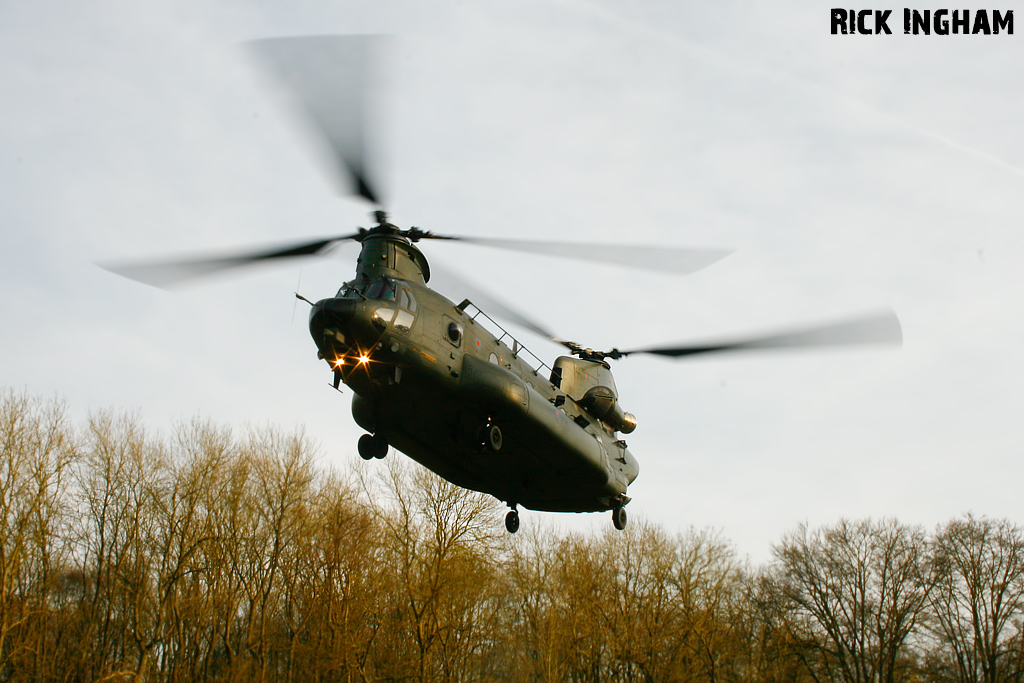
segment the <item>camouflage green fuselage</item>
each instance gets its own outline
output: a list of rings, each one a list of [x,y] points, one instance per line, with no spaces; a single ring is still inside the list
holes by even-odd
[[[316,302],[310,315],[310,330],[322,356],[354,394],[351,412],[359,425],[454,484],[493,495],[500,500],[537,510],[585,512],[611,509],[638,474],[638,464],[611,426],[578,404],[586,387],[575,381],[564,389],[552,383],[551,371],[500,328],[466,301],[458,306],[428,287],[429,267],[421,252],[404,238],[394,235],[371,235],[363,240],[356,278],[344,286],[337,297]],[[613,385],[606,364],[565,357],[554,364],[574,368],[578,378]],[[491,423],[500,427],[503,442],[496,452],[481,443],[480,430]]]

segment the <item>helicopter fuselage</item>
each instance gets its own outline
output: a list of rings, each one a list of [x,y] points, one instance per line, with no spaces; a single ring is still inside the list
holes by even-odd
[[[353,391],[352,414],[362,428],[458,486],[490,494],[510,505],[548,511],[585,512],[608,510],[627,503],[626,488],[638,475],[638,463],[616,433],[611,411],[594,408],[582,394],[588,388],[616,399],[606,363],[564,357],[555,362],[556,373],[467,300],[457,305],[426,285],[430,270],[421,252],[405,238],[395,235],[372,235],[363,239],[356,279],[343,286],[336,297],[316,302],[310,314],[310,333],[336,377]],[[575,381],[562,384],[561,373],[569,368],[590,388]]]

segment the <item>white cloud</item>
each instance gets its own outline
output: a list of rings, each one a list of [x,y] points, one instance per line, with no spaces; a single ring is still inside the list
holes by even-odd
[[[1020,44],[1016,37],[940,37],[884,36],[830,36],[827,9],[810,2],[681,6],[677,3],[337,3],[67,3],[54,0],[10,5],[0,30],[0,89],[6,100],[0,126],[0,283],[4,382],[42,393],[61,391],[77,406],[136,406],[157,422],[201,412],[223,421],[305,422],[331,458],[350,459],[358,432],[307,339],[303,310],[290,325],[296,280],[311,299],[331,293],[353,268],[341,258],[265,271],[172,295],[123,282],[89,264],[94,259],[157,255],[347,232],[368,221],[363,204],[337,199],[236,43],[250,38],[301,33],[382,32],[402,34],[392,102],[395,220],[442,232],[738,248],[735,255],[686,280],[477,251],[464,270],[564,333],[592,345],[637,346],[829,318],[891,303],[904,321],[905,350],[671,362],[630,358],[615,367],[623,402],[641,421],[629,444],[642,463],[632,505],[658,523],[715,525],[757,557],[797,520],[892,514],[931,524],[966,510],[1024,518],[1012,484],[1020,479],[1021,330],[1021,143]],[[437,246],[426,253],[456,263],[471,251]]]

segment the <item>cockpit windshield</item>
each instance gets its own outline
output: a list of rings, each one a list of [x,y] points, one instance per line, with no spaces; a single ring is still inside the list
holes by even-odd
[[[390,280],[386,278],[382,278],[371,283],[366,290],[365,295],[368,299],[375,299],[389,301],[394,301],[396,294],[395,284]]]
[[[388,301],[394,301],[396,298],[396,286],[394,282],[387,278],[381,278],[361,286],[357,286],[352,283],[347,283],[340,288],[336,296],[339,298],[359,298]]]

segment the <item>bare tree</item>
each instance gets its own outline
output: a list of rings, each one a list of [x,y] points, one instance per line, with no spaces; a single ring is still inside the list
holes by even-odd
[[[802,637],[794,632],[794,619],[798,623],[783,589],[783,582],[778,578],[777,569],[765,567],[747,571],[744,577],[740,599],[742,607],[739,612],[738,645],[744,650],[741,658],[739,679],[748,683],[804,683],[815,679],[802,663],[806,658],[815,659],[809,654]]]
[[[524,549],[517,540],[509,556],[510,605],[514,610],[517,641],[525,645],[528,656],[515,670],[538,680],[605,681],[711,681],[742,680],[741,653],[742,573],[730,546],[713,533],[693,531],[672,538],[659,527],[639,521],[624,532],[607,532],[593,537],[541,535],[530,536]]]
[[[568,558],[559,553],[559,539],[553,530],[530,527],[520,532],[514,542],[510,543],[504,564],[504,575],[507,581],[507,637],[509,644],[505,651],[506,680],[561,681],[567,678],[570,656],[566,644],[571,638],[570,618],[575,615],[563,607],[565,599],[561,594],[565,587],[558,579],[564,575],[559,566]]]
[[[674,537],[657,525],[637,521],[625,533],[566,534],[526,529],[514,537],[502,533],[498,501],[461,489],[400,458],[360,465],[360,479],[318,468],[315,448],[303,434],[255,428],[236,440],[228,430],[198,419],[184,424],[168,438],[146,433],[136,415],[97,413],[77,432],[66,418],[63,405],[8,391],[0,403],[0,681],[21,681],[400,681],[467,683],[490,680],[745,683],[911,683],[1024,683],[1024,529],[1008,521],[967,516],[939,527],[931,542],[920,528],[886,521],[843,521],[813,531],[802,525],[776,545],[771,566],[750,568],[738,561],[730,544],[713,532],[691,531]]]
[[[332,474],[321,478],[311,505],[307,533],[297,539],[287,558],[283,579],[288,600],[283,620],[290,635],[287,678],[294,680],[334,679],[370,681],[375,638],[382,625],[381,615],[385,610],[389,574],[380,544],[380,531],[373,516],[357,498],[355,489],[342,477]]]
[[[892,683],[910,679],[908,639],[917,624],[928,597],[932,579],[924,570],[926,547],[923,529],[901,525],[894,520],[852,522],[844,520],[835,525],[811,532],[804,524],[773,548],[783,589],[792,606],[795,630],[805,641],[804,664],[819,680],[841,680],[851,683]]]
[[[145,661],[131,650],[136,644],[134,636],[146,621],[144,604],[150,587],[144,552],[147,476],[160,454],[155,453],[136,417],[102,412],[90,419],[77,475],[79,517],[75,526],[77,550],[83,570],[90,579],[90,590],[82,606],[88,629],[81,641],[81,660],[76,664],[86,677],[97,678],[117,674],[141,676]]]
[[[146,558],[144,570],[149,576],[150,591],[144,596],[147,619],[133,635],[141,659],[148,661],[155,650],[159,659],[152,667],[169,679],[190,678],[199,666],[195,653],[202,637],[195,631],[202,628],[202,618],[211,616],[205,597],[201,548],[214,540],[209,511],[203,504],[207,486],[212,482],[228,456],[229,436],[203,421],[194,420],[178,426],[168,449],[160,459],[154,459],[146,478],[146,523],[143,548]],[[146,671],[145,662],[139,670]]]
[[[691,663],[694,677],[710,682],[735,679],[740,672],[739,665],[741,614],[746,606],[742,604],[743,573],[731,546],[715,533],[692,531],[677,540],[678,566],[672,581],[684,616],[683,629],[686,637],[682,639]]]
[[[561,646],[564,650],[567,680],[578,682],[607,680],[620,673],[613,640],[614,636],[609,627],[618,601],[614,565],[603,557],[596,542],[583,536],[571,534],[555,543],[549,550],[555,557],[552,593],[552,608],[561,618],[557,631],[563,639]]]
[[[315,450],[302,433],[286,436],[270,429],[252,431],[243,449],[243,456],[251,461],[251,475],[248,492],[250,509],[254,512],[242,543],[243,555],[238,566],[245,599],[247,650],[258,668],[258,679],[263,681],[275,674],[271,669],[272,661],[280,651],[275,641],[280,635],[280,615],[286,599],[282,592],[282,576],[285,560],[292,545],[305,531],[315,474],[313,464]]]
[[[503,538],[494,525],[501,504],[488,496],[456,487],[424,469],[390,458],[376,480],[362,479],[367,498],[378,501],[373,507],[382,528],[385,557],[394,578],[390,588],[393,599],[390,613],[381,617],[389,624],[382,645],[400,650],[401,641],[414,643],[413,657],[393,657],[381,674],[398,678],[408,677],[420,682],[433,680],[462,681],[486,658],[496,616],[491,588],[496,562],[496,551]]]
[[[1022,678],[1020,644],[1024,614],[1024,536],[1020,527],[1005,520],[994,520],[968,515],[939,527],[933,542],[933,563],[937,579],[930,601],[930,626],[941,652],[938,662],[950,671],[952,679],[963,683],[1019,682]]]
[[[0,678],[7,679],[15,669],[39,678],[49,675],[55,649],[63,644],[53,641],[59,630],[51,627],[50,600],[68,563],[67,547],[61,538],[70,466],[76,454],[75,444],[66,421],[64,403],[57,401],[46,402],[8,390],[0,398]]]

